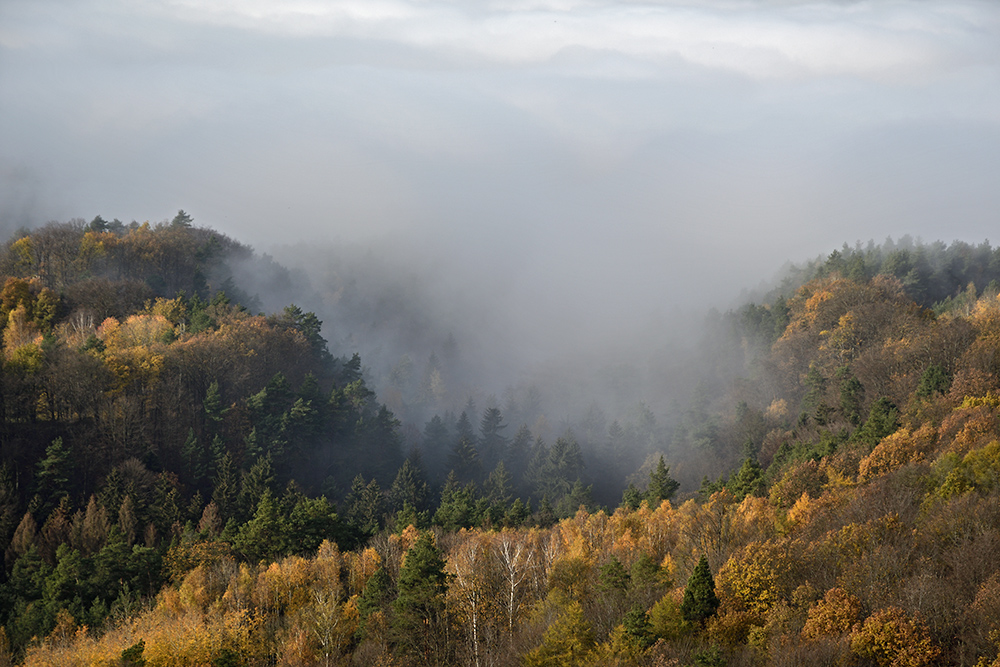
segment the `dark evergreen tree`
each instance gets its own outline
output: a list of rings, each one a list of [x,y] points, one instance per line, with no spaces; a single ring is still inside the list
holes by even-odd
[[[425,453],[429,474],[434,478],[445,474],[447,457],[451,449],[451,442],[449,430],[444,420],[440,416],[436,415],[425,424],[421,443],[421,449]]]
[[[229,409],[223,407],[219,385],[217,381],[213,381],[208,387],[203,404],[203,408],[205,416],[207,432],[211,435],[219,435],[222,422]]]
[[[64,444],[63,439],[59,437],[54,439],[45,451],[45,455],[38,463],[36,467],[36,491],[38,502],[36,511],[39,516],[46,516],[50,510],[58,504],[62,498],[68,496],[70,489],[69,481],[72,474],[72,453],[69,447]]]
[[[455,474],[450,472],[441,491],[441,501],[433,517],[433,523],[449,531],[453,531],[463,528],[468,528],[478,524],[480,518],[477,509],[475,486],[471,483],[462,486]]]
[[[271,562],[288,552],[287,534],[288,530],[288,521],[281,514],[277,503],[269,491],[265,491],[259,502],[252,519],[240,527],[233,544],[236,549],[244,554],[250,562],[255,563],[262,561]]]
[[[915,395],[922,398],[928,398],[936,394],[945,392],[949,387],[951,380],[944,368],[937,364],[931,364],[925,370],[921,377],[920,381],[916,390]]]
[[[508,447],[505,459],[505,464],[515,485],[518,485],[523,476],[524,471],[529,461],[531,454],[532,433],[526,424],[522,424],[518,429]],[[520,492],[528,491],[517,486]]]
[[[187,438],[182,446],[181,453],[189,480],[197,486],[205,476],[205,461],[204,452],[198,441],[193,428],[189,428]]]
[[[572,485],[569,490],[558,502],[555,508],[556,515],[560,518],[566,518],[574,515],[582,508],[586,511],[592,511],[594,506],[592,494],[592,487],[583,483],[579,478]]]
[[[380,611],[384,613],[387,611],[395,593],[392,582],[384,567],[380,565],[366,583],[358,600],[357,606],[360,624],[359,633],[363,639],[366,634],[366,621],[372,613]]]
[[[265,455],[255,461],[250,470],[242,473],[237,503],[238,519],[245,520],[254,514],[264,494],[274,492],[275,477],[270,455]]]
[[[623,596],[628,589],[630,584],[630,575],[617,557],[613,555],[610,560],[599,568],[598,585],[598,589],[606,593],[610,593],[619,594]]]
[[[747,457],[744,461],[741,467],[729,480],[726,486],[733,494],[737,500],[741,500],[747,496],[756,496],[761,494],[763,490],[762,470],[755,457]]]
[[[399,653],[426,664],[442,664],[445,660],[448,622],[445,612],[445,597],[448,586],[448,576],[445,571],[445,563],[431,532],[423,532],[414,544],[406,553],[398,578],[398,595],[392,605],[393,612],[391,626],[394,643]]]
[[[631,609],[625,616],[623,620],[623,624],[626,639],[635,647],[643,651],[653,645],[656,638],[653,631],[648,615],[642,607],[636,606]]]
[[[483,497],[487,499],[490,503],[498,503],[505,506],[510,502],[512,490],[511,485],[511,478],[507,471],[503,461],[500,461],[490,474],[483,486]]]
[[[473,440],[466,436],[461,436],[450,453],[448,461],[450,468],[461,482],[474,483],[480,481],[482,477],[482,465]]]
[[[171,223],[173,227],[190,228],[194,219],[181,208],[173,219]],[[99,219],[99,215],[95,220]]]
[[[867,421],[852,435],[852,440],[873,447],[883,438],[895,432],[899,426],[899,411],[893,402],[885,397],[881,397],[872,404]]]
[[[508,426],[503,423],[503,416],[499,408],[492,407],[486,409],[480,423],[480,431],[481,437],[479,445],[484,468],[488,470],[493,468],[506,456],[507,438],[500,433]]]
[[[707,558],[703,555],[700,559],[687,583],[681,605],[681,612],[685,620],[695,623],[704,624],[705,621],[716,613],[720,603],[715,591],[715,583],[708,564]]]
[[[841,373],[842,377],[840,388],[840,405],[841,411],[846,419],[852,424],[856,426],[861,423],[862,413],[862,408],[864,396],[864,389],[859,380],[845,367]]]
[[[229,453],[225,453],[217,464],[217,468],[212,496],[212,500],[218,507],[220,518],[224,521],[234,516],[238,510],[237,501],[240,489],[240,484],[236,467]]]
[[[382,520],[384,512],[384,498],[377,481],[373,478],[366,484],[364,478],[359,474],[355,478],[352,484],[351,490],[344,503],[346,509],[344,513],[346,519],[355,533],[359,542],[363,542],[375,535],[382,526]]]
[[[640,507],[645,495],[635,484],[630,482],[624,491],[622,496],[621,507],[625,507],[634,511]]]
[[[399,469],[393,482],[388,492],[387,505],[389,513],[397,513],[403,509],[404,504],[408,504],[418,512],[426,510],[428,501],[429,489],[418,466],[411,464],[411,460],[407,458]]]
[[[656,468],[650,472],[650,479],[648,488],[646,494],[646,499],[649,503],[650,507],[658,507],[663,500],[672,500],[678,489],[680,484],[669,475],[670,468],[666,466],[662,454],[659,458]]]

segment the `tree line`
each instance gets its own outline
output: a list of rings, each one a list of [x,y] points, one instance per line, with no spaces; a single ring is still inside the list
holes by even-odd
[[[6,565],[0,588],[0,656],[33,664],[362,664],[573,665],[998,664],[1000,479],[1000,301],[990,287],[965,286],[943,302],[920,302],[894,270],[857,273],[835,253],[823,271],[785,295],[714,318],[708,360],[741,360],[743,374],[728,381],[711,366],[713,399],[695,402],[664,430],[650,412],[626,424],[599,420],[596,410],[548,443],[528,425],[509,426],[497,405],[437,415],[411,435],[368,386],[360,357],[331,355],[316,316],[293,306],[273,315],[254,314],[226,289],[225,253],[197,250],[191,270],[210,277],[200,293],[192,282],[147,280],[134,262],[129,278],[111,277],[112,260],[88,263],[25,235],[9,241],[2,257],[3,406],[0,514]],[[154,226],[70,225],[64,235],[89,248],[88,234],[110,234],[118,245],[194,242],[230,247],[182,219]],[[117,312],[69,298],[90,281],[117,281],[143,298]],[[587,462],[611,460],[625,442],[637,442],[641,467],[630,479]],[[593,441],[607,447],[607,459],[593,457]]]

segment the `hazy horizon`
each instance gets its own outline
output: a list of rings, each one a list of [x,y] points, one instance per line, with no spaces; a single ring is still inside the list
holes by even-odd
[[[182,207],[196,220],[310,272],[315,290],[323,291],[324,256],[351,250],[374,253],[385,278],[434,296],[431,317],[480,320],[530,363],[647,332],[671,331],[686,312],[731,305],[741,292],[771,278],[785,261],[801,261],[851,242],[903,236],[976,242],[992,237],[1000,199],[1000,5],[984,2],[634,2],[555,0],[455,3],[442,0],[228,1],[10,0],[0,5],[0,225],[6,230],[72,218],[169,219]]]

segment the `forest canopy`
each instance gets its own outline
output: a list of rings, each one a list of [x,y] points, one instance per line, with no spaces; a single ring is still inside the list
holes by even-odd
[[[1000,252],[987,245],[899,243],[846,247],[796,269],[758,301],[708,318],[700,349],[673,368],[697,378],[685,399],[668,412],[654,412],[644,400],[620,414],[596,396],[585,414],[557,414],[536,386],[512,391],[506,403],[454,392],[454,359],[430,357],[424,374],[402,368],[378,394],[359,354],[329,348],[319,316],[292,303],[263,314],[259,297],[240,284],[240,267],[259,260],[252,249],[207,228],[182,211],[172,220],[154,225],[111,221],[56,223],[15,235],[1,248],[0,539],[5,561],[0,588],[0,660],[36,665],[316,665],[320,664],[615,665],[957,664],[1000,665],[1000,322]]]

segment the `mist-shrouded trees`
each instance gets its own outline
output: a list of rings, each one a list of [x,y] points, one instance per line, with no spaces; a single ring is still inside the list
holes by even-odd
[[[671,500],[674,496],[681,485],[669,475],[670,468],[665,465],[662,454],[659,458],[656,468],[650,474],[649,484],[646,495],[646,499],[653,505],[657,505],[664,500]]]
[[[6,569],[0,579],[0,664],[183,662],[194,664],[460,664],[499,667],[527,664],[762,664],[993,664],[999,652],[1000,582],[996,570],[1000,441],[1000,311],[996,287],[980,283],[1000,265],[1000,255],[980,248],[857,250],[830,257],[801,290],[713,319],[716,337],[705,341],[704,378],[688,401],[590,405],[578,420],[562,416],[536,388],[510,390],[503,407],[475,411],[482,394],[453,381],[454,359],[436,365],[448,378],[448,392],[426,386],[422,432],[381,402],[359,355],[330,356],[318,317],[293,305],[271,316],[251,315],[226,264],[244,251],[183,219],[176,224],[83,223],[25,233],[0,248],[0,376],[0,540]],[[399,390],[421,390],[403,354],[393,373]],[[925,302],[953,271],[967,279],[938,303]],[[409,419],[420,410],[399,396],[386,400]],[[721,373],[723,355],[742,364],[736,380]],[[616,510],[596,509],[615,500],[638,467]],[[718,478],[695,493],[698,478]],[[673,583],[690,572],[685,589]]]
[[[503,416],[499,408],[491,407],[484,411],[480,424],[480,436],[479,447],[482,454],[483,467],[487,470],[491,470],[505,457],[508,440],[501,432],[508,426],[503,423]]]

